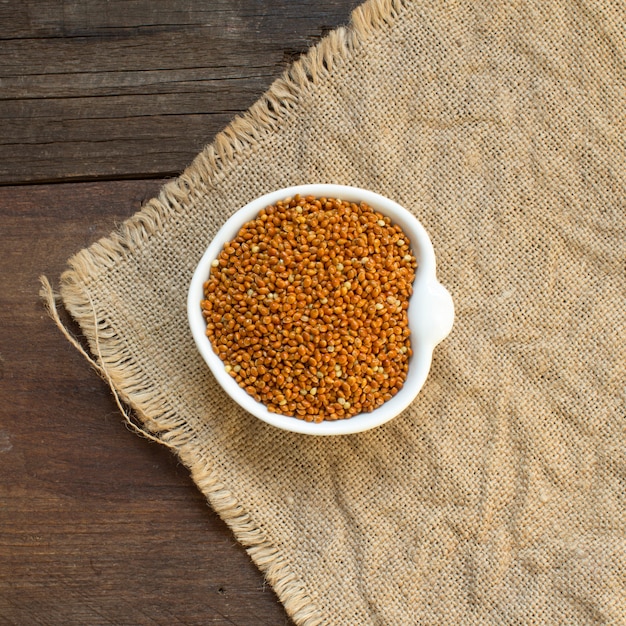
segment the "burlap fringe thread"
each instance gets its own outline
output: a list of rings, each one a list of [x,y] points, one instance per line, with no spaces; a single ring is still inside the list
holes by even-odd
[[[194,435],[186,430],[184,421],[177,417],[167,398],[150,387],[150,382],[132,362],[121,341],[111,343],[112,331],[105,320],[98,320],[94,303],[84,286],[93,271],[113,266],[120,257],[131,253],[196,196],[203,195],[213,188],[257,146],[261,137],[274,131],[295,109],[300,98],[315,83],[332,72],[350,52],[355,52],[371,33],[394,22],[409,0],[369,0],[352,12],[350,25],[333,31],[291,66],[246,113],[238,117],[201,152],[179,178],[165,185],[158,196],[150,201],[115,232],[75,255],[60,280],[61,299],[80,325],[95,359],[82,346],[63,324],[57,310],[58,296],[45,276],[41,277],[41,295],[51,317],[65,337],[87,360],[107,383],[126,422],[134,432],[170,448],[190,470],[193,479],[214,508],[227,523],[271,585],[293,619],[304,626],[317,626],[326,622],[277,550],[225,486],[218,481],[213,471],[187,450]],[[143,428],[136,424],[124,404],[131,405]],[[108,348],[104,349],[99,339],[107,335]],[[141,401],[141,408],[131,401],[131,397]]]

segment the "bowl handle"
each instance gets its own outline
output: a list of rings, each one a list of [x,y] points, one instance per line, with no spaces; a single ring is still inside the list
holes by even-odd
[[[451,295],[445,287],[434,278],[424,283],[419,291],[416,295],[419,300],[428,302],[428,305],[421,308],[420,316],[418,320],[418,327],[423,337],[427,337],[434,347],[446,338],[452,330],[455,314],[453,301]]]

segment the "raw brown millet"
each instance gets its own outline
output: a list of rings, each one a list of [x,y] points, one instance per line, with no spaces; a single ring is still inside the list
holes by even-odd
[[[228,372],[246,392],[273,412],[315,422],[347,418],[375,409],[398,393],[406,378],[411,350],[407,311],[417,264],[407,237],[397,225],[365,203],[357,204],[330,198],[301,197],[297,195],[261,210],[255,219],[246,223],[233,240],[225,244],[217,259],[213,261],[201,304],[209,339]]]

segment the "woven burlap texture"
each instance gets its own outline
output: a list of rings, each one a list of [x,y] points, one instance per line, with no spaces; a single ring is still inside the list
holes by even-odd
[[[626,12],[621,2],[406,2],[377,0],[357,8],[349,26],[333,32],[286,72],[246,114],[233,121],[179,178],[113,234],[73,257],[60,285],[64,305],[79,322],[103,374],[149,432],[175,450],[208,500],[246,547],[296,623],[305,625],[508,624],[559,624],[626,623],[626,339],[626,44]],[[415,403],[394,421],[366,433],[333,438],[302,436],[274,429],[239,409],[220,389],[194,347],[186,319],[186,295],[193,269],[215,232],[236,209],[265,192],[306,181],[356,185],[384,194],[410,209],[429,230],[437,254],[439,279],[453,294],[457,315],[452,334],[436,349],[431,374]]]

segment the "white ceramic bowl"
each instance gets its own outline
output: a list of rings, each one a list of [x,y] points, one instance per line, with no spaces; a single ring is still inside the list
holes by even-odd
[[[393,201],[373,192],[353,187],[324,184],[308,184],[278,190],[253,200],[235,213],[218,232],[201,259],[193,276],[188,293],[188,318],[192,334],[199,351],[217,380],[227,393],[242,407],[260,419],[276,427],[293,432],[317,435],[339,435],[364,431],[385,423],[403,411],[415,398],[421,389],[429,373],[434,347],[450,333],[454,317],[454,306],[449,292],[437,281],[435,255],[429,236],[416,218],[405,209]],[[254,400],[225,370],[223,362],[213,351],[210,341],[206,335],[206,324],[201,312],[200,302],[203,298],[203,285],[209,276],[212,262],[221,251],[225,243],[235,238],[243,224],[254,219],[261,209],[297,194],[303,196],[328,197],[354,202],[363,201],[398,224],[408,237],[418,264],[408,311],[408,316],[412,349],[407,378],[401,390],[391,399],[370,413],[363,413],[347,419],[317,423],[303,421],[294,417],[270,413],[264,405]]]

